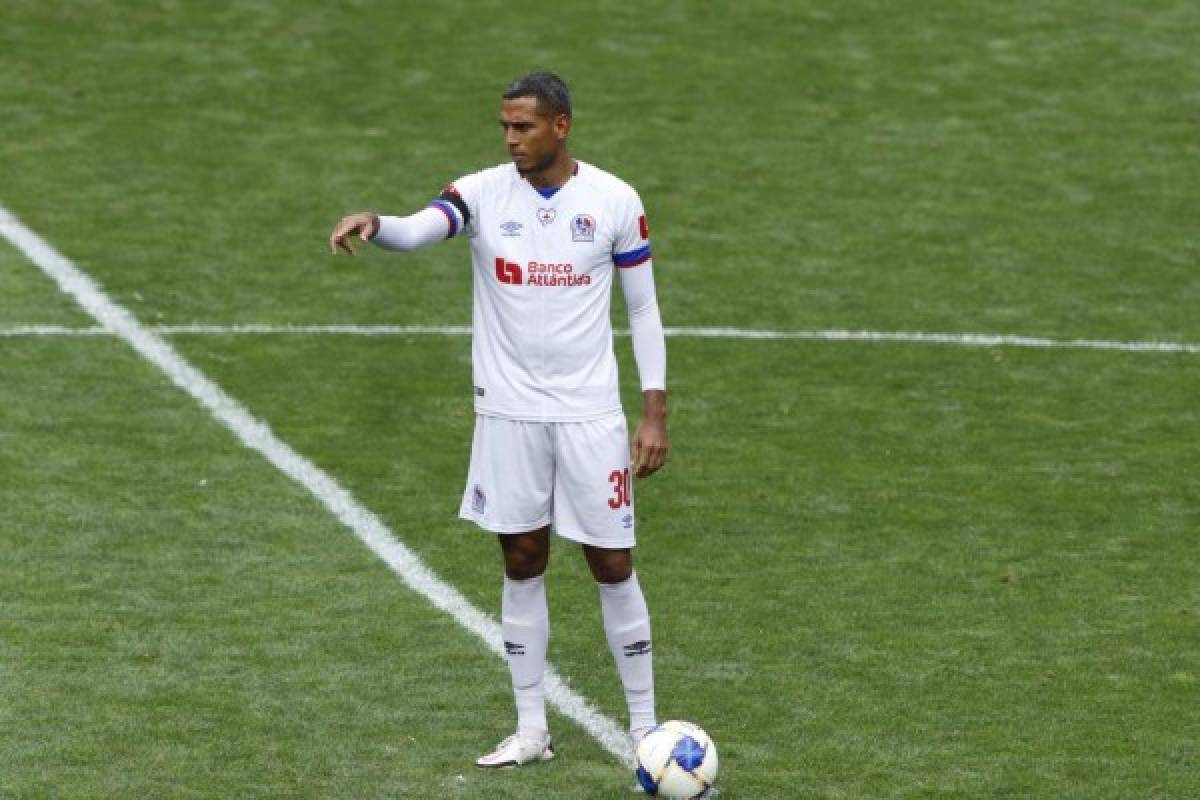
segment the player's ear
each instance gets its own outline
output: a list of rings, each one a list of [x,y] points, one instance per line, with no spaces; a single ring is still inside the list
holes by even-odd
[[[566,139],[571,127],[571,118],[565,114],[560,114],[555,117],[554,124],[557,137],[560,141]]]

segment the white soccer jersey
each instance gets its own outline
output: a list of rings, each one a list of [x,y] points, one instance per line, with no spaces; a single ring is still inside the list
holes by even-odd
[[[610,320],[610,303],[614,268],[649,268],[651,252],[645,213],[637,191],[613,175],[579,161],[574,176],[547,199],[508,163],[457,179],[434,203],[450,219],[450,237],[466,230],[471,243],[474,291],[472,355],[476,413],[511,419],[554,422],[593,420],[621,410]]]

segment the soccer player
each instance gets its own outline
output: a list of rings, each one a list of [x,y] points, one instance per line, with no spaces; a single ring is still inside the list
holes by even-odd
[[[502,95],[499,119],[511,161],[455,180],[426,208],[405,218],[360,212],[340,219],[330,236],[330,248],[354,253],[353,236],[391,250],[409,251],[465,233],[470,241],[473,269],[473,376],[476,419],[469,470],[459,516],[498,536],[505,570],[501,611],[503,636],[517,710],[516,732],[475,763],[481,767],[511,767],[554,758],[546,716],[543,684],[548,638],[548,615],[544,577],[549,555],[549,530],[579,544],[598,586],[605,632],[627,699],[632,742],[655,725],[650,619],[631,556],[636,537],[632,476],[645,478],[663,467],[668,449],[665,339],[656,298],[646,215],[637,192],[617,177],[568,155],[572,110],[567,86],[553,73],[537,72],[515,80]],[[628,308],[633,347],[643,394],[643,415],[630,445],[620,398],[610,319],[613,274],[618,274]]]

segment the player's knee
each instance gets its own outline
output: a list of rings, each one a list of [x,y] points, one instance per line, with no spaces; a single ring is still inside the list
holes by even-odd
[[[633,572],[632,553],[627,549],[618,549],[614,550],[586,547],[585,551],[588,563],[594,579],[600,583],[609,584],[620,583],[629,579]]]
[[[549,549],[546,537],[540,532],[508,536],[502,536],[501,541],[506,575],[513,580],[526,580],[540,576],[545,572],[548,562]]]
[[[505,573],[510,580],[528,580],[544,574],[547,566],[548,559],[544,556],[540,558],[534,557],[525,558],[506,555],[505,562]]]
[[[614,584],[623,583],[631,577],[632,573],[632,569],[624,569],[614,568],[601,571],[593,570],[593,576],[598,583],[605,584]]]

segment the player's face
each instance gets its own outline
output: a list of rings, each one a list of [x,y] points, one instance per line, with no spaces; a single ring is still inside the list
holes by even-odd
[[[543,171],[556,162],[561,152],[570,126],[569,118],[561,114],[553,117],[539,111],[536,98],[530,97],[503,99],[500,114],[500,123],[505,133],[505,141],[511,157],[520,174],[527,175]]]

